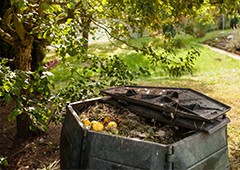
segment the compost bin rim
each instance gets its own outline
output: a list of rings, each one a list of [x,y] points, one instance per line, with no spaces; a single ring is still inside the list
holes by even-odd
[[[83,104],[89,102],[99,102],[107,104],[105,100],[103,99],[107,99],[112,97],[110,96],[106,96],[102,97],[98,97],[90,99],[80,101],[69,103],[67,105],[68,109],[72,110],[69,112],[75,117],[79,125],[84,131],[85,137],[87,137],[88,133],[93,134],[102,135],[113,138],[119,138],[123,139],[137,142],[146,143],[152,144],[169,148],[172,147],[173,147],[182,141],[190,139],[197,135],[201,134],[203,132],[197,131],[195,131],[190,135],[172,143],[166,144],[159,143],[157,142],[142,140],[143,139],[129,137],[112,134],[105,133],[103,132],[99,132],[92,130],[89,129],[85,127],[85,126],[80,119],[78,114],[77,113],[74,109],[74,105]]]

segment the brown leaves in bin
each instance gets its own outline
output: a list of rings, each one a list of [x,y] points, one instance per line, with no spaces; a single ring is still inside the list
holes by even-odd
[[[81,121],[89,120],[89,122],[97,123],[96,122],[103,124],[105,128],[100,131],[102,132],[131,138],[135,138],[147,141],[155,142],[163,144],[170,144],[180,140],[189,135],[189,130],[183,129],[175,126],[171,126],[161,122],[156,122],[155,120],[141,117],[125,109],[121,109],[111,105],[107,104],[100,103],[96,103],[90,106],[83,112],[79,113]],[[108,122],[116,122],[116,126],[110,127],[109,129]],[[93,130],[92,126],[89,126],[88,129]]]

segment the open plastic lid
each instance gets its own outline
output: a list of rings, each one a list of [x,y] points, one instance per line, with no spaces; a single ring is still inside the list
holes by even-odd
[[[188,88],[172,88],[164,87],[142,86],[122,86],[118,87],[115,87],[102,90],[101,92],[113,97],[117,102],[123,105],[128,108],[135,108],[136,114],[140,114],[145,117],[154,118],[161,116],[162,117],[159,121],[163,120],[164,117],[166,122],[173,122],[184,126],[190,128],[200,130],[204,130],[208,132],[215,131],[212,129],[218,129],[230,122],[230,121],[225,115],[231,108],[226,105],[203,94]],[[143,114],[140,110],[148,110]]]

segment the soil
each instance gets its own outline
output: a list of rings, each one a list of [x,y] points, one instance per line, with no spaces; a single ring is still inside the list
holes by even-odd
[[[1,164],[1,158],[6,158],[8,165],[4,166],[0,164],[0,170],[9,170],[18,169],[18,170],[47,168],[54,169],[60,169],[59,161],[60,157],[60,152],[59,145],[60,137],[61,125],[54,126],[52,125],[49,126],[49,131],[46,133],[37,135],[34,137],[26,141],[20,140],[15,137],[16,127],[15,122],[9,122],[7,118],[9,112],[13,109],[14,105],[7,105],[5,106],[0,106],[0,162]]]

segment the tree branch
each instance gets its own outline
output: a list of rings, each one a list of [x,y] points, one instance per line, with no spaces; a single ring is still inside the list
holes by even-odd
[[[12,36],[6,32],[1,28],[0,29],[0,39],[1,39],[7,43],[11,45],[14,45],[14,40]]]
[[[107,28],[101,25],[101,24],[94,20],[91,21],[97,26],[105,31],[109,41],[113,44],[116,45],[115,43],[110,40],[109,36],[122,43],[127,45],[127,46],[132,48],[133,50],[138,51],[141,49],[136,46],[132,45],[129,43],[123,40],[116,36],[115,36],[109,32]]]

